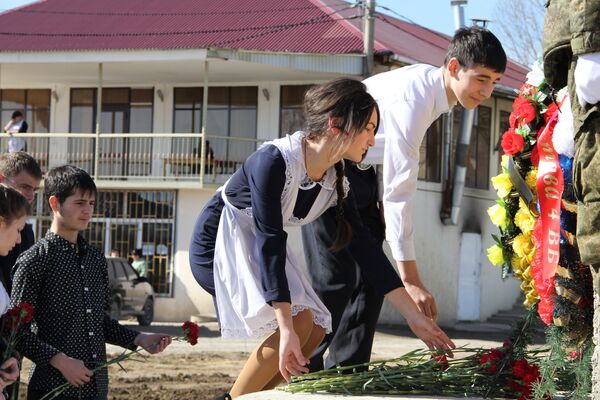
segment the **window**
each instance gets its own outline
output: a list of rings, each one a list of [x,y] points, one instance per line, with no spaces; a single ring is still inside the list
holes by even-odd
[[[215,167],[219,173],[228,174],[233,172],[256,148],[256,142],[243,139],[257,139],[257,117],[258,87],[210,87],[208,93],[207,135],[220,137],[207,139],[207,153],[212,152],[215,162]],[[180,133],[200,133],[202,128],[202,115],[203,88],[174,88],[174,103],[173,132]],[[200,138],[173,138],[171,154],[198,154],[200,147]]]
[[[99,249],[105,254],[110,254],[111,249],[118,249],[123,256],[130,254],[131,250],[141,248],[148,267],[148,278],[156,293],[167,295],[172,294],[176,191],[135,191],[99,190],[97,197],[95,212],[87,229],[83,234],[89,244]],[[37,238],[42,237],[50,227],[51,215],[47,202],[43,202],[43,196],[37,196],[37,205],[34,214]],[[122,263],[114,261],[118,277],[124,273]]]
[[[28,133],[48,133],[50,122],[50,90],[44,89],[5,89],[0,91],[0,111],[2,127],[4,127],[11,117],[13,112],[17,111],[21,111],[28,126]],[[48,154],[49,138],[26,138],[26,151],[36,159],[43,170],[47,168],[48,164]],[[0,151],[5,152],[8,148],[0,148]],[[2,141],[3,146],[7,146],[7,141]]]
[[[119,280],[123,281],[127,280],[127,276],[125,271],[121,262],[117,260],[114,260],[112,264],[114,268],[116,277]]]
[[[131,265],[128,263],[123,263],[121,262],[123,268],[125,272],[126,278],[128,280],[132,281],[138,278],[138,275]]]
[[[114,263],[112,261],[108,261],[107,266],[109,276],[109,280],[113,281],[116,280],[116,276]]]
[[[103,88],[102,94],[101,132],[106,133],[151,133],[153,129],[153,89]],[[127,176],[144,176],[150,174],[152,147],[152,138],[130,138],[116,137],[101,139],[100,147],[99,176],[106,178],[117,178]],[[70,124],[70,132],[77,133],[90,133],[95,132],[96,98],[97,90],[93,88],[71,89]],[[69,139],[69,161],[93,173],[95,149],[95,139],[79,138]]]
[[[466,187],[485,190],[489,189],[489,181],[490,177],[489,170],[491,142],[491,107],[480,106],[475,109],[475,112],[467,158]],[[459,105],[454,108],[454,136],[453,140],[455,149],[459,133],[463,110]]]
[[[280,87],[280,125],[279,136],[282,137],[287,134],[291,134],[299,130],[305,129],[304,124],[305,120],[303,103],[305,92],[314,85],[285,85]]]
[[[501,110],[499,114],[499,133],[497,142],[495,144],[494,149],[498,154],[497,158],[498,164],[498,173],[502,172],[501,161],[502,156],[503,152],[501,145],[502,135],[510,128],[510,124],[509,120],[511,111],[507,111]]]
[[[421,143],[419,151],[419,166],[418,179],[423,181],[434,182],[441,182],[441,160],[442,142],[444,127],[445,116],[441,116],[429,127]]]

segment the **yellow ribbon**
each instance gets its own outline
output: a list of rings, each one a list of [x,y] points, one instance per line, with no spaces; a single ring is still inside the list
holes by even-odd
[[[570,315],[567,314],[560,317],[554,317],[553,320],[555,326],[559,327],[563,327],[569,324],[570,320]]]
[[[578,304],[581,299],[581,295],[580,295],[573,291],[562,286],[558,285],[556,285],[556,291],[559,295],[575,304]]]
[[[557,268],[556,272],[557,274],[558,275],[566,279],[573,279],[573,276],[570,270],[559,265]]]
[[[572,213],[577,213],[577,204],[573,202],[570,202],[564,199],[562,199],[562,204],[565,210]]]

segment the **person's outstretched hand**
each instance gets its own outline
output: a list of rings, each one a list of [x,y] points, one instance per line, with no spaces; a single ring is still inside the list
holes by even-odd
[[[298,336],[293,330],[285,330],[280,330],[279,357],[279,370],[283,377],[289,383],[291,379],[291,375],[300,375],[308,371],[307,365],[309,361],[303,354],[301,348]]]
[[[141,347],[149,353],[154,354],[162,352],[167,346],[171,344],[173,338],[168,335],[158,334],[144,334],[142,333],[137,336],[134,341],[134,344]]]
[[[451,356],[453,355],[451,350],[456,348],[456,346],[452,341],[438,325],[430,318],[425,315],[421,312],[416,312],[407,317],[408,325],[415,335],[425,343],[429,349],[436,350],[449,354]]]

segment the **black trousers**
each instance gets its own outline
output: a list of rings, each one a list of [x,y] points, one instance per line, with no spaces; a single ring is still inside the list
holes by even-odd
[[[337,222],[335,209],[331,208],[315,221],[302,227],[302,236],[306,260],[313,287],[332,315],[332,333],[327,335],[310,360],[310,371],[316,371],[328,368],[364,363],[370,360],[376,325],[383,302],[383,296],[379,295],[362,277],[359,268],[351,254],[347,249],[334,253],[329,250],[336,237]],[[327,348],[329,352],[326,360],[322,359]],[[378,243],[382,243],[383,238],[378,238]]]

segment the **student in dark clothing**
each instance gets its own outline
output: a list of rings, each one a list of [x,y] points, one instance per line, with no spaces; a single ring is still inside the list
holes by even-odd
[[[374,336],[377,322],[384,298],[370,283],[348,248],[335,252],[331,251],[337,224],[334,210],[330,209],[312,223],[302,226],[302,236],[307,264],[313,288],[332,314],[332,333],[328,334],[311,357],[309,367],[312,372],[328,368],[366,363],[370,360]],[[377,176],[374,166],[363,167],[346,161],[346,175],[350,184],[351,194],[356,201],[357,212],[365,229],[377,245],[381,246],[385,237],[385,228],[379,203]],[[328,348],[330,352],[324,361],[323,356]]]
[[[87,228],[94,210],[96,194],[96,187],[91,177],[84,170],[68,165],[49,170],[44,182],[45,195],[53,215],[51,227],[47,234],[19,257],[14,268],[13,292],[11,296],[11,306],[26,301],[36,309],[33,320],[37,329],[33,330],[29,324],[23,327],[17,349],[34,363],[28,388],[28,400],[38,400],[54,388],[67,382],[71,385],[60,398],[95,399],[106,399],[108,394],[108,374],[106,366],[92,374],[92,370],[106,363],[106,342],[133,350],[139,346],[152,354],[160,352],[172,342],[170,336],[158,334],[146,334],[124,327],[106,313],[110,297],[110,291],[106,259],[100,251],[87,243],[80,233]]]
[[[400,278],[381,249],[364,231],[351,196],[346,201],[349,189],[344,173],[343,157],[358,163],[373,143],[378,124],[377,105],[360,82],[342,78],[311,88],[305,95],[307,131],[269,142],[248,158],[240,168],[209,202],[197,220],[190,247],[190,261],[194,277],[204,289],[215,296],[222,336],[247,337],[271,333],[249,358],[231,390],[232,398],[243,394],[272,388],[291,376],[307,371],[307,359],[323,338],[324,333],[331,331],[331,315],[318,298],[287,245],[287,235],[283,226],[300,226],[312,221],[332,206],[336,213],[338,233],[334,248],[338,250],[348,245],[370,283],[406,317],[413,332],[431,347],[447,350],[454,345],[435,323],[420,312],[402,287]]]

